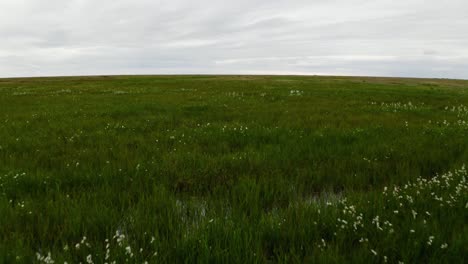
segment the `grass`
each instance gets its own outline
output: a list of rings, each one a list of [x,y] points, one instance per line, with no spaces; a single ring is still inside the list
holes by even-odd
[[[468,187],[464,165],[468,160],[468,81],[450,80],[346,77],[237,76],[103,76],[88,77],[0,79],[0,263],[39,263],[105,263],[184,262],[235,263],[302,262],[325,263],[466,263],[468,236]]]

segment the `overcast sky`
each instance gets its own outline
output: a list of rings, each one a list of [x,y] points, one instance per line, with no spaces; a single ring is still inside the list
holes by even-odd
[[[31,76],[126,74],[223,74],[310,74],[439,77],[468,79],[468,0],[238,0],[234,1],[212,0],[0,0],[0,77]]]

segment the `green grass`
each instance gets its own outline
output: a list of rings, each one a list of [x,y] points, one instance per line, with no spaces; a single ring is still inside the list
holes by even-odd
[[[468,160],[468,81],[448,80],[380,78],[261,76],[114,76],[95,77],[0,79],[0,263],[63,262],[172,263],[266,263],[271,262],[304,263],[391,263],[464,263],[468,254],[468,192],[467,173],[463,166]]]

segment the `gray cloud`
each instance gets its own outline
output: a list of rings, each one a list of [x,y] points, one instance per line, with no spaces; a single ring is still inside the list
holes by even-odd
[[[331,1],[293,0],[286,1],[250,0],[226,1],[204,0],[195,1],[183,0],[103,0],[99,1],[83,0],[1,0],[0,5],[0,77],[21,76],[120,74],[210,73],[281,74],[327,74],[468,78],[468,2],[461,0],[436,1],[432,0],[408,0],[404,1],[382,0],[337,0]]]

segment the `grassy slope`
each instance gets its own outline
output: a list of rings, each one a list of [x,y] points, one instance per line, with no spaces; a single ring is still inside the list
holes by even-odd
[[[468,161],[468,81],[384,78],[228,76],[120,76],[116,77],[95,77],[0,79],[0,237],[0,260],[30,262],[36,251],[43,255],[51,250],[53,259],[81,261],[92,252],[94,262],[104,262],[106,239],[123,235],[120,246],[112,244],[111,259],[178,261],[247,261],[251,262],[316,260],[325,262],[360,261],[383,261],[383,254],[374,255],[369,249],[387,250],[390,261],[402,260],[416,262],[461,261],[466,253],[462,245],[467,243],[467,192],[460,172],[454,180],[462,185],[461,198],[452,202],[458,206],[435,207],[430,223],[437,239],[444,238],[450,246],[445,250],[431,250],[427,236],[432,236],[424,223],[417,224],[419,235],[407,246],[409,234],[378,236],[368,230],[334,234],[342,224],[337,225],[345,197],[361,210],[370,225],[378,211],[381,218],[393,219],[395,225],[407,226],[411,212],[398,221],[381,193],[384,186],[414,182],[419,175],[426,178],[459,168]],[[414,208],[424,214],[435,201],[416,200]],[[439,187],[435,193],[448,196],[455,190]],[[368,244],[357,242],[364,234],[370,236]],[[74,247],[83,237],[88,238],[78,250]],[[132,257],[124,249],[131,245]]]

